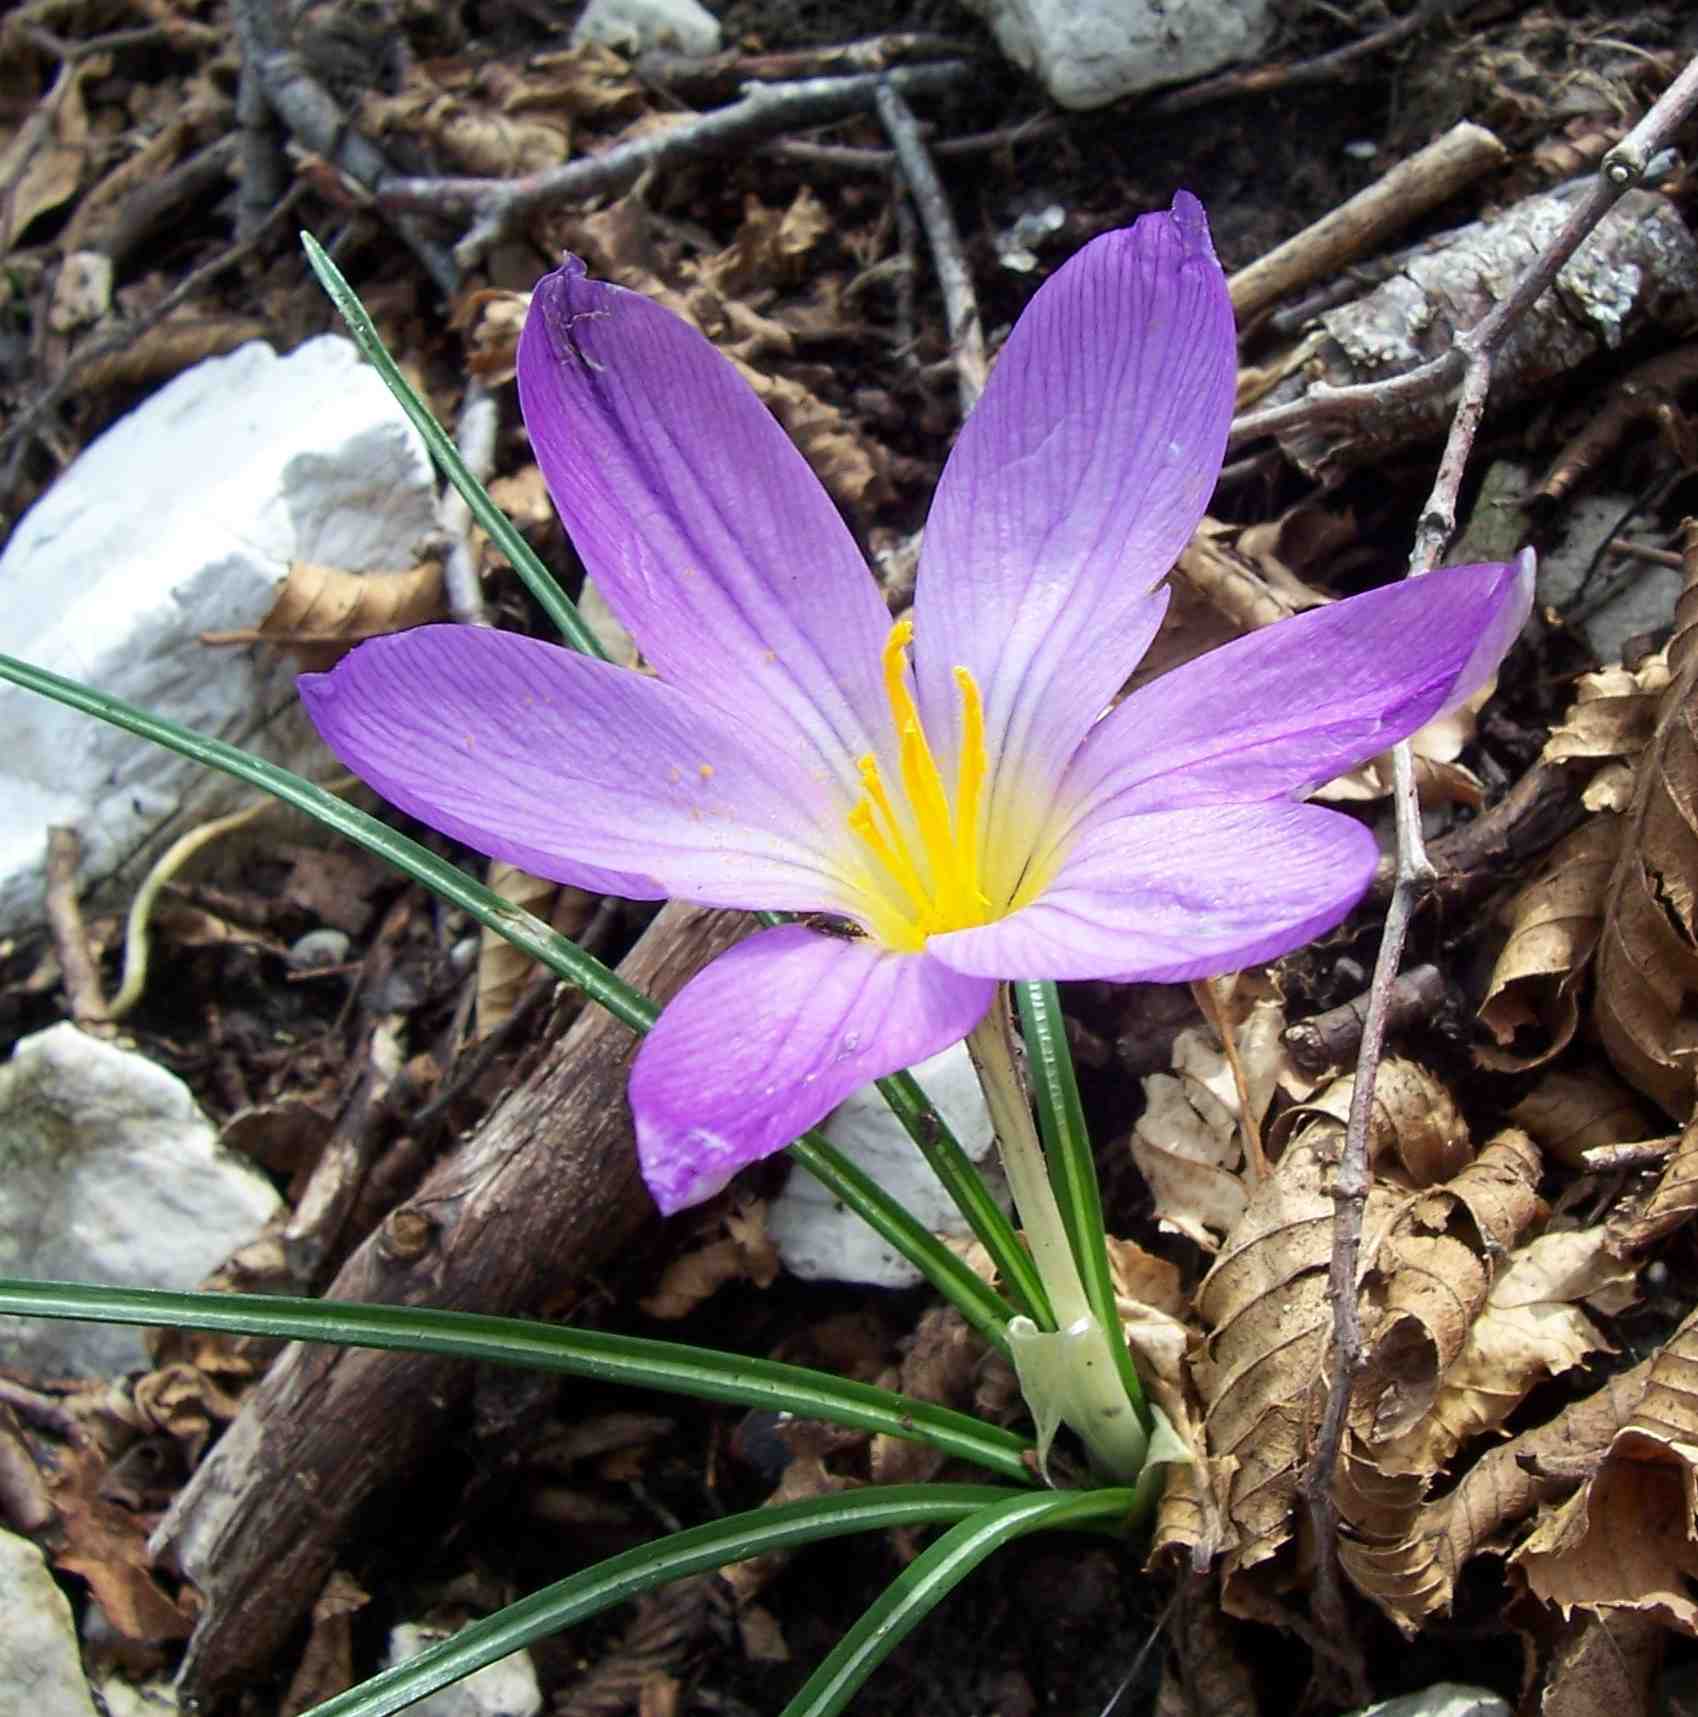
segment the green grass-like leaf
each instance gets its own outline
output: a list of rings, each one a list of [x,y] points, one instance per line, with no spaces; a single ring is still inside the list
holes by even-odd
[[[814,1418],[929,1444],[1025,1486],[1032,1480],[1023,1458],[1028,1440],[961,1413],[803,1367],[650,1339],[435,1308],[233,1294],[194,1294],[0,1278],[0,1314],[150,1326],[161,1325],[442,1355],[552,1372]]]
[[[342,317],[360,351],[372,365],[418,431],[441,469],[555,626],[574,648],[605,660],[605,651],[550,572],[465,464],[454,441],[391,357],[362,303],[335,264],[310,233],[299,235],[310,265]]]
[[[942,1485],[883,1486],[767,1507],[673,1534],[664,1540],[626,1552],[546,1588],[463,1630],[418,1656],[312,1708],[306,1717],[384,1717],[538,1640],[665,1583],[751,1557],[857,1533],[973,1519],[1004,1500],[1007,1494],[993,1487]]]
[[[785,1709],[781,1717],[832,1717],[844,1707],[891,1651],[983,1560],[1007,1543],[1033,1532],[1107,1525],[1126,1518],[1138,1500],[1134,1489],[1118,1487],[1082,1493],[1055,1493],[1006,1499],[978,1510],[944,1534],[909,1565],[854,1624]]]

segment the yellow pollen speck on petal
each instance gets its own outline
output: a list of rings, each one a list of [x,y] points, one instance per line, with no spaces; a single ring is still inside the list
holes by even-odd
[[[907,652],[914,634],[911,620],[893,625],[882,655],[883,680],[896,738],[896,781],[887,781],[877,756],[869,754],[856,760],[863,791],[847,817],[866,917],[874,934],[894,949],[917,951],[930,935],[991,923],[1015,903],[993,901],[984,885],[985,802],[989,768],[981,692],[971,671],[959,665],[952,672],[960,700],[960,747],[952,786],[945,781],[910,687]]]
[[[704,781],[712,778],[715,773],[714,765],[704,762],[697,765],[697,772],[700,778]]]

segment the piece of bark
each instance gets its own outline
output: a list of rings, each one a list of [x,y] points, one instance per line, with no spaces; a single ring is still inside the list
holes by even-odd
[[[1698,247],[1672,201],[1656,192],[1633,189],[1608,213],[1509,337],[1493,370],[1490,404],[1497,411],[1564,377],[1603,350],[1616,350],[1657,328],[1683,328],[1698,312]],[[1548,247],[1571,213],[1570,199],[1561,190],[1526,199],[1491,219],[1464,230],[1444,249],[1412,256],[1405,268],[1363,299],[1322,315],[1326,338],[1303,375],[1291,377],[1268,396],[1269,407],[1302,397],[1317,384],[1334,387],[1383,381],[1413,370],[1450,349],[1456,335],[1479,324],[1508,293],[1531,261]],[[1385,410],[1348,422],[1312,422],[1279,435],[1281,448],[1308,476],[1321,477],[1444,432],[1456,409],[1455,387],[1389,401]]]
[[[299,1621],[335,1565],[351,1523],[376,1491],[407,1474],[463,1416],[478,1368],[455,1359],[294,1343],[282,1355],[177,1500],[151,1542],[152,1555],[196,1585],[205,1604],[177,1683],[187,1702],[211,1701],[260,1672]],[[654,1217],[638,1174],[624,1093],[635,1037],[601,1010],[585,1010],[557,1049],[350,1258],[328,1291],[329,1298],[371,1303],[418,1304],[497,1315],[523,1315],[558,1301]],[[619,970],[629,982],[662,1002],[749,927],[747,915],[674,903],[665,907]]]

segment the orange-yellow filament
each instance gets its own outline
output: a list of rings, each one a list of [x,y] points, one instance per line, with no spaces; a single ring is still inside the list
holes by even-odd
[[[958,665],[953,671],[962,702],[960,749],[953,800],[946,787],[909,686],[906,652],[914,634],[911,620],[894,624],[883,652],[885,690],[894,721],[902,805],[896,803],[873,754],[857,760],[864,790],[847,820],[871,864],[872,927],[890,946],[918,949],[930,934],[985,924],[995,915],[982,884],[983,798],[988,769],[981,695],[970,670]]]

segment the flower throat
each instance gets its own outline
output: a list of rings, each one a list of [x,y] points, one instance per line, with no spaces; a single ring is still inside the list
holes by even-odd
[[[864,791],[846,820],[871,862],[870,913],[872,931],[890,947],[916,952],[931,934],[985,925],[998,915],[983,885],[980,819],[988,766],[980,690],[970,670],[959,665],[952,669],[962,707],[961,742],[953,799],[947,790],[907,681],[907,651],[914,633],[911,619],[893,625],[882,654],[885,688],[897,734],[900,787],[909,815],[900,814],[873,753],[857,759]]]

